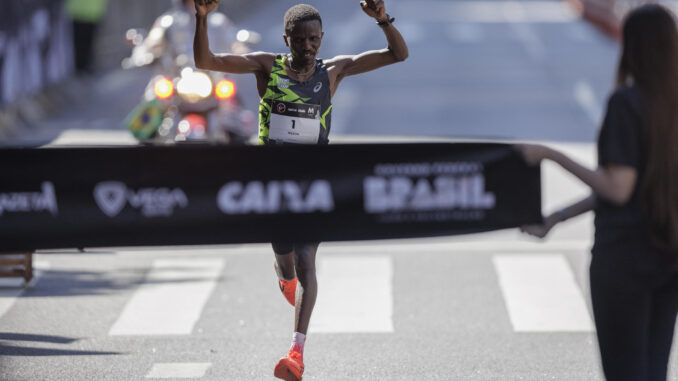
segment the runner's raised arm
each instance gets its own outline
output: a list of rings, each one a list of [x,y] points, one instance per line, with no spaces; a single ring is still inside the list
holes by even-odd
[[[385,4],[383,0],[367,0],[360,3],[363,10],[367,15],[375,19],[378,26],[380,26],[387,39],[387,48],[379,50],[367,51],[357,55],[343,55],[335,57],[326,61],[332,84],[332,94],[334,94],[341,80],[347,76],[363,73],[377,69],[384,66],[403,61],[409,56],[408,47],[401,34],[393,24],[394,19],[389,16],[386,12]]]
[[[207,29],[207,15],[218,6],[220,0],[195,0],[196,16],[196,29],[194,39],[194,57],[197,69],[209,70],[240,74],[254,73],[256,74],[267,75],[275,57],[272,53],[256,52],[241,55],[237,54],[214,54],[210,51]]]

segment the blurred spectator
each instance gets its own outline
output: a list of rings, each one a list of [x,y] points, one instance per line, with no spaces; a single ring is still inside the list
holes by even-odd
[[[0,12],[0,107],[10,104],[23,97],[36,93],[47,85],[58,82],[70,73],[72,68],[71,39],[63,0],[29,0],[24,1],[5,1]]]
[[[93,53],[94,42],[99,25],[105,13],[107,4],[107,0],[67,0],[66,5],[66,9],[72,20],[73,30],[74,53],[76,70],[79,73],[92,73],[94,60]]]

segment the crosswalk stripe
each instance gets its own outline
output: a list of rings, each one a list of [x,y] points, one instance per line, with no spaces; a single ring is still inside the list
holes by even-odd
[[[152,368],[146,376],[146,378],[164,379],[191,378],[202,378],[206,372],[212,365],[211,363],[155,363]]]
[[[191,333],[194,325],[200,317],[203,307],[216,284],[217,279],[224,265],[224,261],[216,259],[159,259],[154,262],[151,270],[143,283],[131,298],[118,319],[110,329],[109,335],[187,335]]]
[[[576,284],[573,273],[563,255],[557,254],[532,254],[528,255],[520,254],[503,254],[492,257],[511,322],[516,332],[588,332],[593,330],[593,325],[580,288]]]
[[[2,278],[0,281],[0,318],[12,308],[18,297],[20,297],[25,291],[23,278]],[[49,269],[49,263],[45,261],[35,261],[33,264],[33,278],[27,286],[29,287],[37,282],[45,270]]]
[[[391,257],[385,256],[335,256],[333,257],[320,258],[318,266],[318,282],[320,290],[309,328],[309,332],[324,333],[389,333],[394,332],[393,319],[393,293],[392,289],[393,275],[393,261]]]

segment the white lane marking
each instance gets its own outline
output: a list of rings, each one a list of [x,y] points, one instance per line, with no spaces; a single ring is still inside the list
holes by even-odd
[[[484,38],[484,33],[482,28],[478,24],[468,23],[454,23],[446,25],[444,31],[446,35],[450,40],[459,42],[468,43],[473,43],[478,42]]]
[[[544,60],[546,56],[546,49],[540,38],[538,36],[531,24],[521,23],[511,23],[511,28],[519,40],[525,47],[532,59],[538,62],[540,62]]]
[[[516,332],[588,332],[593,331],[593,325],[581,291],[576,282],[571,269],[563,255],[555,254],[527,255],[506,255],[494,255],[493,260],[512,324]]]
[[[33,261],[33,279],[25,286],[23,278],[4,278],[0,279],[0,318],[9,311],[19,297],[25,292],[28,287],[32,287],[50,266],[49,262],[45,261]]]
[[[520,23],[524,22],[541,23],[565,23],[578,20],[580,16],[565,2],[539,1],[532,1],[525,3],[517,1],[417,1],[415,2],[403,2],[398,4],[393,14],[404,14],[409,21],[450,21],[488,23]]]
[[[404,22],[397,27],[403,37],[407,43],[412,45],[421,41],[426,37],[426,32],[420,23]]]
[[[179,378],[202,378],[206,372],[212,365],[211,363],[155,363],[150,371],[146,376],[146,378],[174,379]]]
[[[574,98],[590,119],[596,126],[602,122],[602,108],[596,99],[592,86],[588,82],[581,80],[574,85],[573,94],[574,92]]]
[[[224,260],[208,259],[160,259],[155,261],[143,284],[137,290],[123,310],[119,318],[110,329],[109,335],[187,335],[191,333],[194,325],[200,317],[203,307],[215,286],[224,264]]]
[[[394,329],[392,317],[393,313],[393,293],[392,289],[393,275],[393,262],[391,257],[385,256],[338,256],[321,258],[318,267],[318,282],[320,291],[310,324],[309,331],[317,333],[393,333]]]

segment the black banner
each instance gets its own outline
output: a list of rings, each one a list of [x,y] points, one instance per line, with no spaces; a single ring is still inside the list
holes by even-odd
[[[327,241],[404,238],[460,234],[510,228],[541,221],[540,168],[527,166],[509,144],[451,143],[447,144],[398,144],[267,146],[199,146],[102,148],[0,149],[0,251],[56,248],[241,243],[280,241]]]

